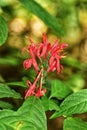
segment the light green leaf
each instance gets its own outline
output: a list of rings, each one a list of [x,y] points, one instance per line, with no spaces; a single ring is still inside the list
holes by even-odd
[[[9,124],[19,120],[21,118],[17,116],[19,115],[15,112],[15,111],[7,109],[2,109],[4,110],[0,110],[0,123],[5,123],[3,124],[9,125]]]
[[[59,107],[57,103],[56,103],[51,99],[49,99],[45,96],[43,96],[41,100],[45,110],[46,111],[51,110],[49,111],[53,110],[57,110],[58,112],[59,108]]]
[[[1,123],[0,126],[0,130],[14,130],[12,127]]]
[[[64,98],[69,95],[72,91],[71,90],[68,86],[65,85],[67,84],[65,84],[59,80],[53,80],[51,84],[51,93],[50,98],[51,98],[55,97],[59,99]]]
[[[8,109],[2,109],[4,110],[0,110],[0,121],[1,125],[3,122],[5,125],[12,126],[14,128],[19,128],[17,127],[21,126],[23,125],[23,121],[27,120],[22,116],[18,115],[17,111],[13,111]],[[19,130],[20,129],[18,129],[18,130]]]
[[[41,102],[39,98],[34,97],[31,97],[27,98],[23,104],[17,111],[7,110],[8,109],[4,110],[0,110],[0,123],[4,123],[5,125],[12,126],[12,127],[17,129],[18,130],[27,130],[25,129],[34,130],[47,130],[46,117],[44,109]]]
[[[19,81],[21,82],[12,82],[6,83],[7,85],[18,86],[25,88],[27,88],[26,82],[25,84],[23,81]]]
[[[8,86],[1,83],[0,84],[0,98],[8,97],[9,99],[9,97],[16,98],[17,99],[22,98],[21,95],[12,89],[11,90]]]
[[[36,130],[46,130],[47,129],[46,126],[46,118],[44,108],[42,105],[42,104],[39,98],[33,97],[29,97],[24,103],[21,108],[20,107],[18,111],[19,115],[24,115],[24,118],[25,116],[28,122],[29,120],[32,124],[32,128],[34,124],[34,127],[36,127]],[[28,115],[30,116],[27,116]]]
[[[19,0],[25,7],[27,9],[37,16],[48,26],[55,30],[58,34],[63,35],[63,33],[64,33],[62,29],[58,23],[57,19],[47,12],[46,10],[33,0]]]
[[[13,3],[17,0],[0,0],[0,6],[7,6],[13,4],[15,4]]]
[[[6,19],[5,21],[4,17],[0,16],[0,46],[4,44],[7,38],[8,34],[8,29]]]
[[[9,103],[4,101],[0,101],[0,108],[8,109],[12,109],[14,107]]]
[[[61,103],[60,107],[60,111],[54,113],[51,118],[54,118],[60,116],[69,116],[73,114],[78,114],[87,112],[87,89],[82,89],[84,90],[80,90],[79,92],[74,93],[69,96]]]
[[[82,120],[78,118],[72,118],[70,117],[64,120],[63,130],[87,130],[87,122],[85,122]]]

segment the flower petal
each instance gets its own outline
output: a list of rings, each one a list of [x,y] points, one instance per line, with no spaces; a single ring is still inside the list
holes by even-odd
[[[30,68],[32,64],[32,59],[26,59],[25,61],[24,59],[23,66],[25,70],[26,70]]]
[[[38,73],[38,69],[39,69],[38,65],[35,59],[32,59],[32,63],[37,73]]]
[[[38,89],[37,94],[36,92],[35,96],[39,97],[43,96],[46,92],[46,88],[45,88],[42,90]]]

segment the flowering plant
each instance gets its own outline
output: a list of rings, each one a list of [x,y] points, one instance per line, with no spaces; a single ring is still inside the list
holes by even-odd
[[[25,60],[24,59],[23,65],[26,70],[31,68],[31,66],[33,66],[37,74],[37,76],[33,84],[28,80],[27,82],[28,88],[28,90],[26,90],[25,97],[25,98],[29,96],[35,95],[35,96],[39,97],[43,96],[46,92],[46,88],[42,89],[42,85],[44,76],[46,77],[48,73],[52,72],[57,71],[57,74],[59,74],[61,69],[63,69],[63,67],[60,63],[60,60],[64,57],[62,53],[61,52],[66,46],[67,48],[67,44],[58,44],[59,40],[58,38],[52,46],[47,40],[46,34],[43,34],[43,38],[42,43],[37,44],[35,45],[33,41],[30,39],[31,44],[30,45],[29,47],[22,49],[24,50],[22,51],[27,50],[30,55],[30,58]],[[37,82],[40,79],[39,87],[37,88],[36,86]],[[37,60],[39,60],[38,62],[37,64]]]
[[[59,76],[60,73],[63,69],[63,65],[62,67],[61,61],[65,56],[63,52],[63,50],[68,46],[65,43],[59,44],[59,39],[58,39],[52,44],[48,42],[46,34],[43,34],[42,42],[37,44],[35,44],[29,37],[30,45],[28,46],[23,48],[22,52],[24,53],[26,50],[28,53],[28,58],[23,60],[23,66],[24,68],[29,74],[26,80],[26,77],[20,82],[0,83],[0,98],[4,98],[7,97],[11,99],[12,98],[17,99],[13,101],[20,105],[21,106],[17,106],[15,111],[13,105],[7,102],[1,101],[0,102],[2,108],[3,108],[0,112],[0,127],[2,130],[6,129],[7,130],[29,130],[27,129],[36,130],[47,130],[47,126],[49,126],[47,123],[48,119],[48,115],[46,116],[47,112],[51,112],[51,114],[50,118],[54,118],[62,116],[62,121],[64,120],[63,128],[64,130],[68,130],[68,128],[71,128],[71,130],[76,130],[74,129],[78,128],[78,123],[81,127],[81,129],[87,127],[87,124],[83,121],[78,118],[73,118],[71,115],[79,113],[77,114],[83,113],[87,111],[87,109],[86,104],[84,107],[84,102],[86,102],[86,98],[85,97],[87,94],[87,90],[84,89],[72,94],[72,89],[67,83],[67,82],[61,80]],[[10,88],[9,86],[20,86],[20,93]],[[72,126],[71,127],[71,122],[73,122]],[[22,103],[20,104],[20,100]],[[54,75],[51,74],[54,73]],[[70,116],[72,117],[67,117]]]
[[[87,61],[86,63],[87,55],[86,57],[87,52],[86,47],[87,43],[86,30],[87,26],[87,22],[86,0],[79,1],[77,0],[19,0],[0,0],[0,130],[55,130],[87,130],[87,115],[86,117],[87,109],[87,89],[81,89],[86,88],[87,70]],[[67,43],[60,44],[59,39],[54,42],[54,44],[50,43],[48,39],[52,42],[56,36],[61,37],[61,41],[64,41],[69,44],[69,48],[67,50],[69,56],[65,57],[64,49],[67,47]],[[28,44],[30,40],[30,46],[24,47],[27,43],[25,37],[27,35],[29,35]],[[37,44],[29,37],[33,37],[35,41],[40,39],[42,36],[42,41]],[[23,55],[19,52],[23,47]],[[25,51],[28,54],[26,59]],[[47,39],[47,37],[45,33],[49,34]],[[81,26],[78,26],[80,22]],[[78,7],[78,12],[76,11]],[[46,32],[42,35],[42,34],[43,32]]]

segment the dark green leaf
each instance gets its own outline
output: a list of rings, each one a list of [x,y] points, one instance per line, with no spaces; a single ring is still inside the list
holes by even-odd
[[[64,121],[63,130],[87,130],[87,122],[85,122],[78,118],[70,118],[72,117],[65,119]]]
[[[58,23],[57,19],[47,12],[46,10],[33,0],[19,0],[25,7],[27,9],[37,16],[48,26],[55,30],[58,34],[63,35],[63,33],[64,33],[62,29]]]
[[[51,118],[54,118],[60,116],[69,116],[73,114],[78,114],[87,112],[87,89],[83,89],[85,90],[81,90],[78,92],[74,93],[69,96],[61,103],[60,107],[60,111],[54,113]]]
[[[9,99],[9,97],[18,98],[16,99],[22,98],[20,94],[13,90],[8,87],[8,86],[1,83],[0,84],[0,98],[8,97]]]
[[[4,44],[7,38],[8,34],[8,29],[6,19],[5,21],[4,17],[0,16],[0,46]]]
[[[62,99],[60,98],[65,98],[67,96],[72,92],[70,88],[67,86],[65,85],[67,84],[65,84],[59,80],[53,80],[51,84],[51,93],[50,98],[56,97],[57,98]]]

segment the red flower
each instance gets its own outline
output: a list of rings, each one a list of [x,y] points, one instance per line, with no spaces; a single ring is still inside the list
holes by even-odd
[[[61,54],[62,49],[63,49],[69,45],[65,44],[58,44],[59,40],[58,38],[52,46],[50,50],[50,56],[48,64],[49,64],[48,67],[47,72],[51,72],[50,71],[54,72],[56,69],[58,74],[59,74],[61,69],[62,68],[63,68],[61,64],[60,63],[61,58],[62,60],[63,54]]]
[[[43,38],[42,43],[37,44],[36,54],[39,59],[40,59],[40,61],[43,56],[46,60],[46,57],[50,49],[51,45],[52,44],[48,43],[47,39],[46,34],[43,34]]]
[[[39,97],[43,96],[46,92],[46,88],[42,90],[41,91],[42,88],[42,77],[43,79],[42,74],[43,69],[41,69],[36,78],[33,84],[28,80],[27,82],[28,88],[25,92],[25,99],[30,96],[34,95],[38,97]],[[41,79],[40,80],[40,87],[39,85],[38,90],[36,85],[39,78]],[[41,78],[40,78],[40,77],[41,77]]]
[[[35,83],[31,83],[28,79],[27,84],[28,84],[28,88],[25,93],[25,98],[27,98],[29,96],[33,95],[39,97],[43,96],[46,92],[46,88],[44,89],[42,89],[43,74],[43,70],[45,71],[46,69],[47,73],[53,71],[51,72],[57,71],[57,74],[59,74],[61,70],[62,68],[63,70],[63,66],[60,63],[61,59],[64,57],[63,54],[63,49],[69,45],[62,43],[64,44],[57,44],[59,43],[59,39],[58,38],[52,46],[47,40],[46,34],[43,34],[43,36],[42,43],[34,44],[34,42],[29,38],[31,45],[26,48],[23,49],[26,50],[27,50],[30,56],[30,58],[25,60],[24,59],[23,65],[25,70],[29,69],[32,65],[33,66],[38,75],[37,76],[34,82]],[[39,83],[40,81],[40,83],[39,87],[36,86],[37,82],[40,77]],[[46,62],[46,66],[45,64],[44,62]],[[37,61],[38,58],[38,63]],[[39,71],[40,69],[40,73]]]
[[[60,72],[61,67],[60,62],[61,57],[60,57],[57,55],[53,56],[51,56],[49,60],[49,64],[47,72],[51,72],[49,71],[55,72],[53,71],[57,70],[58,75]]]
[[[38,68],[39,70],[38,65],[35,58],[30,58],[32,59],[28,59],[24,60],[23,65],[24,69],[28,70],[26,69],[29,69],[33,64],[33,66],[38,74]]]
[[[24,59],[23,66],[25,70],[26,70],[30,68],[32,64],[32,59],[26,59],[25,61]]]
[[[42,90],[38,89],[37,94],[36,92],[35,96],[39,97],[43,96],[46,92],[46,88],[45,88]]]
[[[32,84],[29,80],[27,81],[29,88],[28,86],[28,90],[25,91],[25,99],[30,96],[34,95],[35,91],[34,93],[36,87],[35,83]],[[30,83],[30,84],[29,85],[29,83]]]
[[[46,55],[47,57],[49,50],[50,52],[51,44],[47,42],[47,38],[45,34],[43,34],[43,38],[42,43],[37,44],[35,45],[33,41],[29,38],[29,39],[31,43],[32,44],[28,47],[23,49],[23,51],[26,50],[28,51],[30,55],[30,59],[26,59],[23,63],[24,69],[28,70],[26,69],[29,69],[33,64],[33,68],[34,67],[36,72],[38,73],[39,68],[36,60],[36,58],[37,56],[41,63],[41,59],[43,56],[45,60],[46,59]]]
[[[38,68],[39,70],[38,65],[36,59],[35,52],[36,54],[36,47],[31,39],[31,44],[27,49],[29,52],[31,58],[29,59],[24,60],[23,65],[26,70],[29,69],[33,64],[33,66],[38,74]]]
[[[65,43],[61,44],[57,44],[59,43],[59,39],[58,38],[52,46],[50,50],[51,55],[59,54],[60,56],[60,53],[64,48],[68,46],[68,44],[63,44]]]

